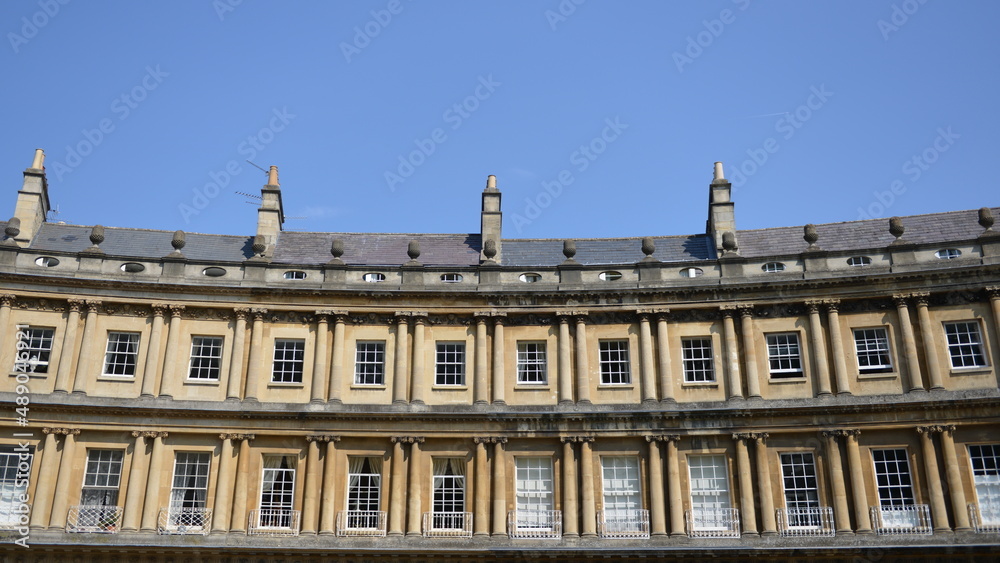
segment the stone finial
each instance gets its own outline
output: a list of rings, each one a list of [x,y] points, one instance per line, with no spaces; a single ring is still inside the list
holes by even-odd
[[[15,238],[21,233],[20,224],[21,224],[20,219],[16,217],[12,217],[7,223],[4,232],[6,236],[4,243],[10,245],[16,245]]]
[[[994,223],[994,219],[992,211],[989,207],[981,207],[978,212],[978,221],[979,225],[983,227],[987,231],[991,231]]]
[[[185,237],[185,232],[182,230],[176,230],[171,241],[171,244],[174,250],[171,254],[173,256],[182,256],[181,251],[186,244]]]
[[[330,252],[333,257],[328,263],[338,265],[342,265],[345,263],[341,260],[341,256],[344,254],[345,248],[343,239],[338,238],[331,240]]]
[[[256,235],[253,240],[251,249],[256,257],[262,257],[267,247],[267,246],[263,237],[259,235]]]
[[[102,252],[99,246],[105,239],[105,234],[104,227],[100,225],[95,225],[92,229],[88,239],[92,242],[92,246],[86,249],[85,252],[98,253]]]
[[[487,260],[492,261],[497,253],[496,242],[492,239],[487,239],[484,244],[483,249],[483,253]]]
[[[577,251],[575,241],[567,239],[568,240],[564,240],[563,247],[563,253],[567,260],[572,262]]]
[[[889,219],[889,232],[896,238],[896,242],[900,242],[902,236],[905,231],[905,228],[902,221],[902,217],[894,216]]]
[[[809,249],[813,250],[817,250],[819,246],[815,245],[818,240],[818,235],[816,227],[814,224],[808,224],[804,226],[804,234],[803,238],[809,245]]]
[[[411,261],[416,261],[419,257],[421,253],[420,248],[419,241],[415,240],[411,240],[408,244],[407,249],[407,254]]]
[[[738,248],[736,240],[735,235],[732,231],[727,231],[723,233],[722,243],[724,254],[737,253]]]
[[[646,258],[651,258],[654,253],[656,249],[654,241],[652,237],[643,237],[641,243],[641,249]]]

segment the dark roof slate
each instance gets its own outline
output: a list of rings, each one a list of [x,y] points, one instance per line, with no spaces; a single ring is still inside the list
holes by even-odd
[[[174,231],[160,231],[125,228],[105,227],[105,240],[98,246],[107,255],[140,258],[160,258],[173,252],[172,242]],[[185,257],[194,260],[219,261],[242,261],[253,256],[251,248],[253,237],[192,233],[185,233],[185,245],[182,251]],[[44,223],[28,248],[38,251],[80,252],[90,247],[91,226],[70,225],[55,223]]]
[[[629,264],[641,261],[645,256],[641,249],[641,238],[611,238],[607,239],[574,239],[577,251],[574,258],[578,262],[585,265],[616,264]],[[502,242],[502,263],[506,266],[537,267],[556,266],[565,260],[563,253],[563,239],[509,239]],[[677,261],[706,260],[714,257],[714,250],[711,245],[711,237],[704,235],[690,235],[692,236],[653,237],[655,248],[653,257],[661,261]]]
[[[333,259],[330,250],[332,240],[340,238],[344,243],[344,254],[341,258],[348,266],[353,264],[398,266],[409,261],[407,250],[410,241],[418,240],[421,254],[416,260],[425,265],[473,266],[479,263],[481,236],[477,234],[394,234],[372,233],[319,233],[286,231],[279,234],[273,258],[275,263],[301,264],[306,265],[324,264]]]

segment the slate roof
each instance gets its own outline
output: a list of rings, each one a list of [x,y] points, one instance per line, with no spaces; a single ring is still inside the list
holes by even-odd
[[[279,234],[273,258],[276,263],[312,265],[325,264],[331,260],[330,246],[332,241],[339,238],[344,242],[344,255],[340,258],[348,265],[357,264],[399,266],[410,260],[407,251],[409,241],[418,240],[421,254],[417,260],[424,265],[473,266],[479,264],[481,238],[479,234],[394,234],[372,233],[317,233],[284,231]]]
[[[574,239],[577,251],[574,260],[585,265],[614,264],[628,264],[638,262],[645,257],[641,249],[641,238]],[[556,266],[565,260],[563,253],[563,239],[507,239],[502,242],[502,264],[506,266],[537,267]],[[711,238],[707,235],[691,235],[693,236],[653,237],[655,247],[654,258],[663,261],[704,260],[713,258],[715,254]]]
[[[105,227],[105,239],[99,246],[106,255],[141,258],[160,258],[173,252],[172,241],[174,232],[126,228]],[[225,261],[242,261],[252,257],[252,237],[208,234],[185,233],[185,245],[182,251],[185,257],[194,260]],[[28,248],[42,252],[46,251],[79,252],[91,246],[90,238],[91,226],[70,225],[54,223],[44,223]]]
[[[937,242],[971,240],[977,238],[984,230],[978,223],[978,209],[901,217],[905,231],[902,237],[904,241],[915,244],[932,244]],[[846,251],[854,249],[884,248],[894,242],[895,238],[889,231],[889,218],[876,219],[816,225],[818,239],[816,244],[824,251]],[[803,226],[737,231],[737,241],[740,255],[749,258],[781,254],[795,254],[805,251],[808,245],[803,238]],[[1000,213],[1000,208],[992,208],[995,217]]]

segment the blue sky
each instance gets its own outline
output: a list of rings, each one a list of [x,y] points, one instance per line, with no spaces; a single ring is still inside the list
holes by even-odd
[[[279,166],[287,229],[332,232],[478,232],[480,196],[488,174],[495,174],[503,194],[504,238],[572,238],[703,233],[713,161],[721,160],[735,187],[737,228],[749,229],[967,209],[999,204],[994,180],[1000,112],[997,102],[1000,2],[893,0],[780,1],[724,0],[689,2],[584,0],[482,1],[373,0],[345,2],[8,0],[0,4],[5,135],[0,140],[0,170],[9,214],[35,148],[45,148],[51,201],[60,212],[50,218],[72,223],[230,234],[255,233],[254,200],[235,192],[259,194],[266,175],[246,162]]]

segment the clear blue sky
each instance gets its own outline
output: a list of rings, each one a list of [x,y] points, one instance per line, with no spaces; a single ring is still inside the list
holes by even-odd
[[[496,174],[502,193],[506,238],[572,238],[703,233],[713,161],[721,160],[735,185],[737,226],[742,229],[855,220],[863,213],[884,217],[999,205],[996,176],[1000,106],[997,102],[1000,2],[892,0],[783,1],[727,0],[677,2],[588,0],[484,1],[373,0],[344,2],[7,0],[1,3],[4,134],[0,140],[0,175],[6,188],[0,204],[10,214],[34,148],[44,148],[55,221],[240,235],[255,233],[255,207],[236,191],[259,194],[266,176],[246,162],[279,166],[287,229],[331,232],[478,232],[480,196],[488,174]]]

